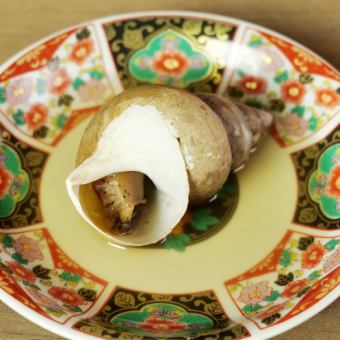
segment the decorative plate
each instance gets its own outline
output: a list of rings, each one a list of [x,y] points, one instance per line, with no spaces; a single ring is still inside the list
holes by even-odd
[[[273,336],[295,326],[319,312],[339,296],[340,265],[340,142],[340,74],[324,60],[294,41],[262,27],[231,18],[201,13],[164,11],[127,14],[100,19],[59,32],[31,46],[0,67],[0,118],[1,126],[0,161],[0,297],[9,306],[37,324],[63,336],[74,339],[202,339],[262,339]],[[232,175],[212,202],[187,212],[181,222],[163,244],[155,247],[120,249],[112,248],[81,219],[68,198],[63,182],[73,167],[80,136],[90,117],[105,101],[125,88],[140,83],[168,84],[196,91],[213,91],[271,111],[275,117],[270,133],[244,170]]]

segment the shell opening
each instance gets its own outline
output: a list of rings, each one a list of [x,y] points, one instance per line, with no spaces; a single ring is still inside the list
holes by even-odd
[[[109,123],[99,138],[96,150],[70,174],[66,181],[67,190],[72,201],[81,216],[100,233],[113,243],[130,246],[141,246],[156,243],[169,234],[184,214],[188,206],[189,184],[185,164],[178,141],[169,128],[161,112],[151,105],[142,106],[138,105],[132,105]],[[143,176],[152,182],[154,188],[149,194],[146,184],[145,188],[147,203],[142,207],[143,211],[135,217],[133,232],[122,235],[118,233],[113,233],[107,226],[107,216],[103,210],[103,200],[95,189],[93,184],[108,176],[119,176],[127,189],[132,182],[131,173],[136,177],[141,185],[140,193],[132,192],[131,206],[125,206],[120,217],[125,223],[133,214],[133,205],[138,206],[144,199]]]

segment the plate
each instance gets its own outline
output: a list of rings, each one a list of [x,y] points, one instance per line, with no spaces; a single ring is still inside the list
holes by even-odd
[[[292,40],[265,28],[231,18],[202,13],[161,11],[126,14],[95,20],[56,33],[29,47],[0,67],[1,144],[0,149],[0,297],[12,308],[37,324],[65,337],[75,339],[156,339],[162,337],[176,339],[261,339],[273,336],[299,324],[324,308],[339,296],[340,262],[339,231],[340,205],[339,88],[340,73],[320,57]],[[195,91],[215,92],[273,112],[275,119],[268,136],[243,170],[231,176],[213,201],[188,211],[173,233],[161,245],[142,248],[112,248],[83,221],[73,207],[65,190],[64,180],[73,168],[79,139],[90,118],[105,101],[125,88],[141,83],[167,84]]]

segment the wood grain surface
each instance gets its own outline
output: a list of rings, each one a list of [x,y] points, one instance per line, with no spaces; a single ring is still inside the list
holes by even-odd
[[[304,44],[322,56],[336,67],[340,69],[340,0],[281,0],[277,1],[269,0],[180,0],[141,0],[137,1],[121,0],[0,0],[0,64],[15,53],[38,39],[70,25],[98,17],[133,11],[166,9],[203,11],[231,16],[260,24],[284,34]],[[273,339],[277,340],[340,340],[340,301],[337,301],[312,319],[293,329]],[[40,340],[47,339],[56,340],[62,338],[46,331],[25,319],[0,302],[0,340]]]

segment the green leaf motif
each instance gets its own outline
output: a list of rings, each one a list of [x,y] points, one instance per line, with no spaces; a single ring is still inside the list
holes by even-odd
[[[192,217],[190,222],[194,229],[198,231],[204,231],[208,230],[209,227],[214,225],[218,223],[219,222],[218,218],[215,217],[211,215],[212,211],[210,208],[206,208],[202,209],[199,209],[193,212]]]
[[[222,201],[223,200],[227,199],[228,197],[234,193],[235,193],[235,188],[231,185],[229,183],[225,183],[221,190],[217,193],[217,199]]]
[[[245,73],[241,70],[237,70],[237,73],[240,78],[244,77]]]
[[[265,301],[270,302],[277,300],[280,296],[280,293],[277,291],[273,291],[271,295],[264,299]]]
[[[279,261],[279,264],[285,267],[289,266],[291,264],[292,260],[291,254],[289,250],[285,249],[282,253]]]
[[[1,270],[9,274],[12,274],[13,272],[11,269],[2,262],[0,260],[0,272]]]
[[[66,307],[72,312],[76,313],[78,312],[82,312],[82,310],[79,306],[67,305],[63,305]]]
[[[16,261],[21,264],[27,264],[28,262],[27,260],[23,258],[21,254],[17,252],[14,253],[10,256]]]
[[[74,282],[79,282],[81,278],[78,274],[73,274],[65,271],[59,275],[60,278],[65,281]]]
[[[190,241],[191,240],[189,236],[188,235],[183,233],[183,234],[176,235],[172,235],[168,236],[166,240],[164,245],[166,249],[174,249],[180,252],[181,252],[185,251],[186,247],[186,246]]]
[[[313,82],[314,78],[311,75],[307,74],[301,74],[299,77],[299,79],[300,83],[304,84],[308,84],[312,82]]]
[[[39,138],[46,138],[49,130],[50,129],[46,126],[42,126],[40,129],[36,130],[33,134],[34,137]]]
[[[257,304],[253,305],[246,305],[241,309],[246,313],[252,313],[257,311],[263,308],[261,305]]]
[[[333,251],[340,242],[340,240],[334,239],[333,239],[329,241],[324,245],[328,250],[328,252]]]
[[[311,281],[315,280],[321,276],[321,274],[317,271],[313,271],[308,277],[310,281]]]
[[[93,301],[95,300],[97,296],[97,292],[93,289],[87,289],[83,287],[84,288],[79,289],[77,293],[81,296],[85,298],[85,300],[89,301]]]
[[[43,79],[39,78],[36,80],[37,92],[39,95],[43,95],[46,91],[46,81]]]
[[[311,287],[307,286],[309,287],[306,287],[299,291],[296,295],[296,297],[300,297],[304,295],[308,292]]]
[[[289,272],[289,273],[285,275],[286,274],[279,274],[277,280],[273,282],[276,282],[274,283],[280,286],[284,286],[288,284],[293,281],[294,277],[294,274],[291,272]]]
[[[12,116],[16,125],[24,125],[25,123],[24,116],[23,118],[24,112],[20,109],[16,111]]]
[[[24,281],[21,282],[26,286],[27,286],[36,290],[42,290],[36,285],[31,283],[24,280]]]
[[[6,101],[5,90],[4,88],[0,87],[0,103],[4,103]]]
[[[303,117],[303,116],[305,112],[305,107],[301,106],[297,106],[293,108],[292,111],[292,112],[296,113],[299,117]]]
[[[260,39],[253,39],[248,42],[248,46],[252,47],[256,47],[262,45],[263,45],[263,41]]]
[[[244,96],[244,93],[236,87],[230,87],[228,91],[229,95],[230,96],[236,98],[240,98]]]
[[[277,320],[281,317],[281,314],[280,313],[276,313],[267,317],[260,321],[263,323],[267,325],[268,326],[275,322]]]
[[[2,238],[2,242],[5,248],[8,248],[13,247],[14,240],[13,239],[10,235],[6,235]]]
[[[97,70],[92,70],[91,72],[90,70],[90,74],[89,72],[91,78],[94,79],[100,80],[104,78],[104,74],[101,72]]]
[[[264,106],[259,100],[255,99],[249,99],[245,101],[245,104],[259,109],[262,109]]]
[[[298,241],[298,246],[297,248],[302,251],[305,251],[314,241],[314,237],[310,236],[306,237],[300,237]]]
[[[285,104],[282,100],[278,99],[274,99],[270,100],[268,109],[272,111],[276,111],[281,112],[285,109]]]
[[[80,40],[85,39],[89,37],[90,37],[91,32],[88,30],[89,29],[85,27],[85,28],[81,30],[81,31],[76,34],[77,39]]]
[[[68,119],[68,117],[63,113],[62,113],[57,116],[56,124],[59,129],[62,129],[66,123]]]
[[[287,80],[289,75],[287,70],[284,70],[284,71],[278,74],[274,79],[275,82],[279,84]]]
[[[317,118],[313,117],[311,117],[308,121],[309,125],[309,127],[308,125],[309,130],[316,131],[318,126],[318,123]]]
[[[41,265],[36,265],[38,266],[33,267],[33,271],[35,275],[39,278],[44,280],[48,280],[52,278],[49,276],[50,270],[51,269],[46,268]]]
[[[81,78],[77,77],[73,82],[73,86],[74,90],[78,90],[79,88],[85,84],[85,83]]]
[[[58,102],[58,106],[60,106],[64,105],[68,107],[73,103],[71,102],[75,99],[70,95],[66,94],[67,95],[64,95],[60,97],[59,96]]]
[[[58,317],[64,315],[62,314],[66,314],[66,312],[60,309],[60,310],[55,309],[50,307],[46,308],[46,310],[52,313],[56,316]]]

